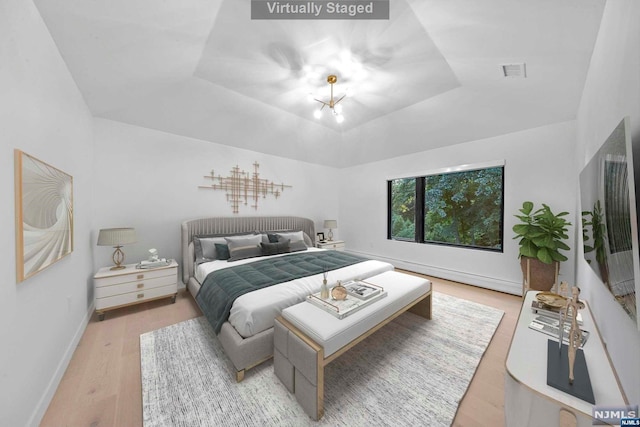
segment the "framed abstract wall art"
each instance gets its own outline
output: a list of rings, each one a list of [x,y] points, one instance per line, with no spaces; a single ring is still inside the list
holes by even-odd
[[[73,178],[62,171],[15,148],[14,152],[15,174],[16,257],[16,279],[18,283],[36,274],[71,253],[73,249]]]

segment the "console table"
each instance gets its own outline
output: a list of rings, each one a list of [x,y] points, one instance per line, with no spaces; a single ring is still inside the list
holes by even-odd
[[[592,427],[592,404],[557,389],[546,384],[547,372],[547,340],[553,337],[527,327],[537,314],[532,311],[531,304],[538,291],[528,291],[525,297],[506,359],[505,390],[504,412],[506,426],[527,426],[531,427],[568,426]],[[583,348],[595,399],[596,405],[622,406],[628,403],[619,385],[587,303],[584,299],[585,308],[581,310],[583,321],[581,328],[590,332],[589,337]]]

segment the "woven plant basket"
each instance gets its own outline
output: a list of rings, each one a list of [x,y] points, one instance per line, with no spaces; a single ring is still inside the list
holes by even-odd
[[[524,286],[524,290],[531,289],[529,290],[550,291],[558,281],[559,264],[556,260],[552,264],[547,264],[535,258],[525,257],[521,257],[520,260],[521,267],[523,274]]]

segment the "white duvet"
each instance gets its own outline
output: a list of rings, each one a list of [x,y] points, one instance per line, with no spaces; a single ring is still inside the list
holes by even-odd
[[[268,287],[245,294],[236,299],[231,309],[229,321],[241,336],[246,338],[273,327],[275,317],[279,315],[282,309],[303,301],[307,295],[319,291],[322,283],[323,275],[317,274]],[[330,288],[338,280],[344,281],[367,278],[394,269],[393,265],[383,261],[369,260],[328,272],[328,281]],[[279,257],[284,255],[273,255],[275,256],[254,258],[236,261],[231,263],[219,260],[201,264],[196,268],[196,278],[201,284],[209,273],[218,270],[269,258]],[[323,249],[309,248],[308,251],[323,251]]]

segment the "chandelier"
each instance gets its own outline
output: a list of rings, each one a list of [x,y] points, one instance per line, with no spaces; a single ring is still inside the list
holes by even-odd
[[[330,85],[330,97],[329,101],[324,101],[316,98],[310,97],[314,100],[322,104],[320,109],[314,111],[314,117],[319,120],[322,116],[322,112],[325,107],[328,107],[338,123],[342,123],[344,121],[344,117],[342,114],[342,104],[338,104],[347,96],[347,93],[335,101],[334,96],[333,86],[337,81],[337,77],[332,74],[327,77],[327,81]]]

